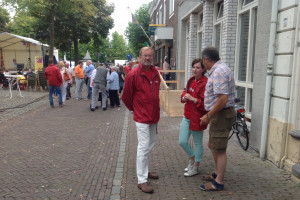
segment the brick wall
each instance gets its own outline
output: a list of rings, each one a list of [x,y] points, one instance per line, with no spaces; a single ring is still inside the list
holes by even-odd
[[[198,19],[198,15],[196,14],[191,14],[189,20],[190,20],[189,33],[189,41],[188,58],[188,72],[187,70],[188,80],[192,75],[192,71],[191,67],[190,67],[193,60],[194,59],[197,57],[197,31]]]
[[[206,48],[207,47],[212,46],[213,27],[213,12],[214,4],[215,3],[206,1],[206,2],[203,3],[203,24],[202,41],[202,48]]]
[[[224,15],[223,30],[222,47],[221,49],[222,61],[226,63],[232,69],[234,68],[235,58],[236,35],[237,17],[237,12],[238,0],[224,0]]]

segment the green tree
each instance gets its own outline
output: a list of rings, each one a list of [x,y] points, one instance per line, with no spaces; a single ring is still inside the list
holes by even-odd
[[[127,51],[127,47],[126,42],[122,35],[118,34],[119,33],[115,31],[112,35],[112,38],[110,52],[110,59],[113,61],[117,59],[121,59],[124,60],[126,59]]]
[[[93,43],[96,48],[100,48],[104,43],[102,38],[106,38],[110,29],[113,27],[113,20],[110,16],[114,9],[114,5],[108,4],[106,0],[51,0],[24,0],[20,1],[12,0],[4,0],[14,6],[15,6],[17,13],[22,12],[26,13],[35,19],[29,24],[31,33],[46,32],[51,36],[47,38],[43,41],[51,44],[50,45],[54,43],[57,48],[63,51],[69,50],[68,43],[69,38],[73,41],[73,45],[76,64],[80,57],[79,52],[79,44],[88,44],[93,38]],[[21,16],[17,15],[14,22],[22,21]],[[23,36],[29,36],[29,32]],[[12,25],[11,27],[16,28],[18,27]],[[54,30],[53,27],[48,25],[54,25]],[[13,29],[14,31],[18,29]]]
[[[26,36],[26,37],[30,36],[29,34],[34,32],[34,24],[36,23],[36,19],[30,15],[27,11],[18,11],[14,17],[14,20],[10,22],[7,26],[7,28],[17,35]]]
[[[8,11],[5,9],[0,7],[0,31],[5,31],[6,27],[6,26],[9,22],[10,20]]]
[[[101,43],[101,46],[96,45],[94,40],[93,39],[89,42],[86,44],[79,44],[78,49],[78,53],[81,58],[85,56],[87,50],[88,51],[89,51],[91,57],[94,62],[107,62],[108,51],[109,47],[109,42],[108,38],[104,39],[99,36],[99,39]],[[68,60],[70,60],[70,49],[64,51],[60,50],[59,53],[59,57],[62,58],[63,58],[65,53]],[[74,48],[72,47],[71,51],[74,52]],[[74,56],[73,57],[72,55],[71,60],[74,60]]]
[[[131,22],[129,22],[125,32],[125,36],[127,37],[129,44],[130,49],[134,52],[134,56],[138,57],[139,51],[148,41],[149,44],[149,40],[148,38],[143,31],[140,26],[142,26],[146,32],[149,28],[150,18],[150,14],[149,16],[148,11],[150,7],[150,3],[142,5],[135,13],[135,16],[139,23],[138,25]]]

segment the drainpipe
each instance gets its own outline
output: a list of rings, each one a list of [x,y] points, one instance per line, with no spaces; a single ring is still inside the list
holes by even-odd
[[[287,128],[285,142],[284,151],[284,155],[281,160],[280,163],[280,168],[283,168],[284,161],[286,160],[288,152],[288,145],[290,136],[288,131],[290,130],[289,124],[291,124],[295,113],[294,108],[295,110],[294,104],[295,106],[294,102],[297,102],[298,92],[297,87],[298,89],[299,81],[299,68],[295,65],[297,65],[298,55],[298,42],[300,38],[299,34],[300,12],[300,5],[298,2],[296,26],[295,33],[294,53],[293,58],[293,70],[292,74],[294,75],[291,86],[291,96],[289,106],[288,124]]]
[[[270,32],[268,59],[266,85],[264,103],[263,117],[262,126],[262,131],[260,149],[260,158],[264,160],[266,155],[267,137],[269,121],[269,115],[271,98],[272,78],[273,74],[273,70],[275,51],[275,44],[276,34],[277,24],[278,4],[279,0],[273,0],[272,3],[271,21]]]

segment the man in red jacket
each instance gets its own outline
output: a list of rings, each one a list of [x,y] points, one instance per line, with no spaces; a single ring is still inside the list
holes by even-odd
[[[53,109],[54,108],[53,97],[52,98],[53,93],[57,93],[55,94],[59,95],[59,106],[62,107],[62,93],[60,87],[63,81],[62,78],[62,76],[58,67],[53,64],[53,59],[50,58],[48,62],[51,64],[45,69],[45,77],[48,81],[49,87],[49,97],[50,105]]]
[[[131,111],[133,111],[133,118],[136,123],[138,141],[136,166],[138,181],[138,188],[147,193],[153,193],[153,188],[148,184],[147,178],[154,179],[158,179],[158,177],[155,173],[149,172],[148,167],[150,153],[156,142],[157,128],[157,124],[160,117],[159,96],[160,78],[158,72],[152,64],[153,58],[153,50],[149,47],[143,47],[140,51],[139,57],[140,61],[139,66],[132,70],[126,77],[124,91],[122,96],[122,100],[126,107]]]

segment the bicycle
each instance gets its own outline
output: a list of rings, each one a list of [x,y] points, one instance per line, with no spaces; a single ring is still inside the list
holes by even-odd
[[[246,151],[248,149],[249,145],[249,130],[246,123],[245,118],[245,110],[244,106],[239,105],[235,105],[235,109],[237,114],[236,119],[232,126],[230,138],[229,136],[228,140],[233,136],[231,135],[236,134],[237,138],[242,149]],[[235,98],[235,103],[239,103],[240,101],[240,99],[239,98]]]

